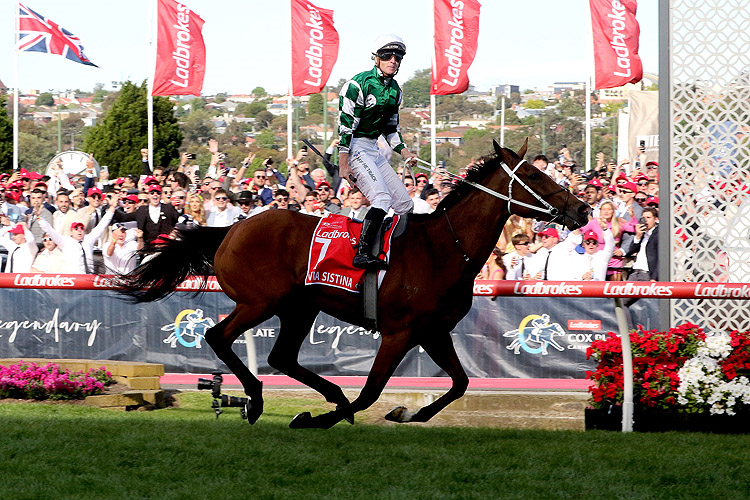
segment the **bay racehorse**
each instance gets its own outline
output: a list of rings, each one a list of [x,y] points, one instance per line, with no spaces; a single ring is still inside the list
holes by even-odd
[[[586,224],[589,208],[544,173],[522,160],[527,144],[517,154],[493,142],[495,153],[486,157],[441,201],[433,215],[410,216],[405,233],[391,243],[390,267],[379,290],[378,321],[382,340],[366,382],[358,397],[350,403],[340,387],[298,364],[298,352],[320,310],[350,324],[364,326],[362,295],[322,285],[304,285],[312,235],[319,219],[287,210],[270,210],[226,228],[201,227],[179,231],[176,238],[156,247],[153,258],[120,279],[120,290],[138,303],[166,298],[188,275],[208,276],[213,270],[224,292],[237,304],[230,316],[208,330],[204,339],[241,382],[248,397],[247,418],[252,425],[263,412],[262,384],[231,349],[232,343],[247,330],[276,315],[280,320],[280,332],[268,358],[269,365],[321,393],[327,401],[336,405],[335,410],[313,417],[308,413],[300,414],[289,424],[293,427],[328,428],[345,419],[353,423],[353,415],[375,403],[392,374],[409,350],[419,345],[452,378],[452,387],[438,399],[413,413],[400,406],[385,417],[398,422],[425,422],[465,393],[469,380],[455,352],[450,332],[472,307],[474,279],[495,247],[504,224],[511,213],[561,223],[572,229]]]

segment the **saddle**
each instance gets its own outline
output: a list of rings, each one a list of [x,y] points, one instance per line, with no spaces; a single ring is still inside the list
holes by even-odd
[[[379,271],[375,270],[366,271],[362,280],[363,313],[367,324],[367,328],[374,331],[378,329],[377,319],[378,301],[377,303],[378,291],[378,276]],[[390,229],[393,224],[393,217],[389,217],[384,220],[373,248],[373,255],[377,256],[382,253],[384,238],[386,232]],[[391,236],[392,240],[401,237],[406,229],[408,221],[408,213],[398,217],[397,224]]]

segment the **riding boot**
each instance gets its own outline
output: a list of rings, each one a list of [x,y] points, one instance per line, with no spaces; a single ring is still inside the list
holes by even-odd
[[[372,255],[373,246],[377,237],[385,215],[385,211],[375,208],[371,208],[367,213],[364,220],[356,254],[353,260],[353,267],[372,270],[387,269],[389,265],[384,261]]]

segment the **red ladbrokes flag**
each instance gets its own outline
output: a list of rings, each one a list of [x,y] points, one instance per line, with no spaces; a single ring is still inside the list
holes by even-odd
[[[475,0],[434,0],[435,44],[435,57],[432,70],[431,95],[445,95],[462,93],[468,88],[469,82],[467,72],[474,59],[478,44],[479,18],[481,5]]]
[[[309,2],[302,0],[291,0],[292,65],[292,96],[301,96],[313,94],[320,92],[326,84],[338,56],[339,38],[338,33],[334,27],[332,10],[321,9]]]
[[[613,88],[640,81],[643,75],[642,64],[638,54],[640,29],[636,18],[637,0],[590,0],[595,64],[595,89]]]
[[[200,96],[205,73],[205,47],[201,30],[204,23],[203,19],[185,5],[173,0],[158,0],[158,23],[157,54],[152,95],[156,96],[179,95],[191,95]]]

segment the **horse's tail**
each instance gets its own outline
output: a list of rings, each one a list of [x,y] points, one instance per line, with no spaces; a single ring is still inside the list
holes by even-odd
[[[128,274],[117,276],[116,285],[119,292],[130,297],[134,303],[149,302],[162,299],[174,293],[176,287],[190,275],[206,277],[212,274],[214,257],[220,245],[231,227],[195,227],[177,231],[177,236],[173,239],[160,239],[139,251],[140,255],[147,258],[142,264]],[[197,293],[205,289],[205,284]]]

